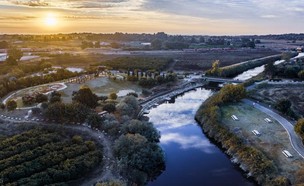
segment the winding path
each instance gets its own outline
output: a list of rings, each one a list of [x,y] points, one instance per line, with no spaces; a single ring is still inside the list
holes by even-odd
[[[272,110],[257,103],[247,99],[244,99],[243,102],[249,105],[253,106],[257,109],[272,117],[280,123],[288,133],[291,144],[294,150],[304,159],[304,146],[300,137],[295,133],[294,129],[294,125],[286,119],[278,114]]]

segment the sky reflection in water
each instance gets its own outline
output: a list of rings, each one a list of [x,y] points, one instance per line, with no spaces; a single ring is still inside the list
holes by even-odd
[[[212,95],[212,91],[203,89],[198,90],[189,92],[182,97],[177,97],[174,104],[165,103],[159,106],[155,109],[150,110],[148,117],[150,117],[150,121],[154,123],[155,127],[161,132],[161,145],[168,145],[172,143],[178,144],[181,149],[198,149],[206,153],[212,153],[212,149],[213,145],[211,145],[208,139],[203,139],[201,132],[194,132],[188,129],[189,125],[191,125],[194,127],[198,127],[193,117],[196,111],[202,102]]]

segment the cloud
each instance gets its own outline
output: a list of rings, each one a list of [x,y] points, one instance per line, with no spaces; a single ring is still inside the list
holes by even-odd
[[[93,9],[91,8],[99,9],[110,8],[118,5],[121,3],[129,1],[130,0],[51,0],[7,0],[11,3],[15,5],[27,6],[32,7],[49,7],[56,8],[71,9],[69,8],[76,9]]]
[[[11,20],[15,21],[26,20],[34,19],[37,17],[31,16],[5,16],[1,17],[0,15],[0,20]]]
[[[44,7],[49,5],[48,3],[43,0],[24,0],[26,1],[22,0],[24,1],[18,0],[11,0],[10,2],[17,5],[21,5],[35,7],[42,7],[40,6]]]

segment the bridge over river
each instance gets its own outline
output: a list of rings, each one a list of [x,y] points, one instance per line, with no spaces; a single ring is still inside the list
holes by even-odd
[[[138,112],[138,117],[141,117],[144,113],[148,112],[149,109],[163,102],[171,100],[172,97],[176,96],[193,89],[204,86],[205,85],[209,83],[207,82],[229,83],[240,83],[244,82],[244,81],[225,78],[211,77],[204,77],[200,78],[197,78],[190,81],[182,84],[176,88],[159,93],[149,97],[143,101],[140,102],[141,109],[139,113]]]

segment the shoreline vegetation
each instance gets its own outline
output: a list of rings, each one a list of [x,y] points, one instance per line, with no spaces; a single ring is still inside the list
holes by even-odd
[[[234,133],[231,132],[221,124],[221,114],[220,107],[223,105],[239,101],[246,96],[245,88],[241,85],[227,85],[220,90],[220,91],[209,98],[202,104],[196,113],[195,118],[205,134],[210,138],[216,141],[225,150],[225,153],[232,157],[234,162],[239,164],[242,169],[250,176],[260,185],[289,185],[289,180],[285,177],[280,175],[278,169],[272,160],[271,160],[261,151],[251,146],[246,145],[241,138],[237,137]]]
[[[210,76],[227,77],[233,77],[244,72],[245,71],[259,66],[267,64],[274,61],[279,60],[283,57],[284,54],[277,54],[279,55],[274,55],[261,58],[252,60],[249,60],[244,62],[231,65],[230,66],[220,67],[220,61],[218,61],[218,60],[214,62],[211,69],[206,72],[206,75]],[[288,53],[288,55],[290,55],[292,57],[296,56],[296,53]]]

